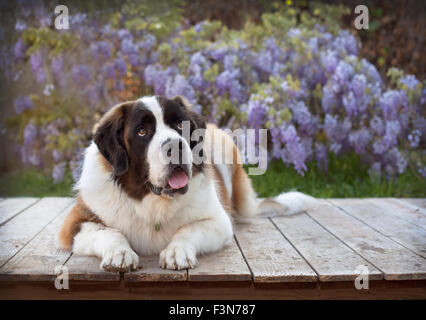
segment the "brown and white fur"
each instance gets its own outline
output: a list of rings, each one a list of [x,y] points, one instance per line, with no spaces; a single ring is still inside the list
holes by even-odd
[[[163,268],[174,269],[193,268],[197,263],[197,255],[219,250],[231,242],[233,235],[233,219],[249,219],[264,213],[291,214],[305,209],[314,202],[312,197],[296,192],[285,193],[274,199],[258,200],[249,178],[242,167],[239,151],[230,137],[214,125],[205,123],[203,119],[188,108],[183,98],[168,99],[151,96],[118,105],[105,114],[94,129],[94,140],[86,151],[81,177],[76,186],[78,193],[76,204],[66,219],[59,234],[61,246],[77,254],[98,256],[102,259],[101,268],[111,271],[126,271],[138,268],[139,255],[159,254],[159,265]],[[227,150],[232,150],[232,154],[223,154],[224,158],[232,156],[231,164],[214,164],[188,165],[185,169],[188,179],[188,186],[178,190],[170,190],[167,181],[173,169],[162,164],[158,158],[163,144],[171,139],[180,139],[184,155],[192,160],[192,146],[190,141],[186,141],[175,126],[173,117],[191,121],[191,129],[206,128],[204,142],[215,135],[222,138]],[[147,128],[150,138],[137,136],[134,130],[140,120]],[[207,158],[222,150],[205,144],[203,148]]]

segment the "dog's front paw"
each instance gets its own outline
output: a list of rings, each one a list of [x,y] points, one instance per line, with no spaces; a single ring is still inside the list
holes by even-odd
[[[193,268],[197,265],[196,253],[195,249],[192,245],[183,243],[170,243],[160,254],[159,265],[160,263],[161,268],[165,268],[175,270],[179,270],[187,268]]]
[[[107,252],[104,256],[101,263],[101,268],[106,271],[113,272],[128,272],[137,269],[139,261],[139,257],[133,250],[126,248],[118,248],[120,249],[115,249]]]

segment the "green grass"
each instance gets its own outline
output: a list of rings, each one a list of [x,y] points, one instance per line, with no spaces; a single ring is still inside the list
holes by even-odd
[[[333,197],[426,197],[426,179],[411,172],[404,173],[396,179],[389,180],[385,178],[372,180],[368,174],[368,168],[364,166],[356,155],[337,158],[330,156],[329,170],[327,174],[318,170],[314,162],[308,164],[308,171],[303,178],[292,167],[287,167],[280,161],[271,162],[267,172],[259,176],[250,176],[255,189],[261,197],[273,196],[285,191],[296,190],[318,197],[326,198]],[[27,169],[4,174],[0,176],[0,197],[25,196],[72,196],[72,180],[69,172],[63,182],[55,184],[51,177],[36,171]]]
[[[411,172],[407,172],[401,175],[396,179],[389,180],[385,178],[377,179],[371,179],[368,173],[368,168],[362,164],[358,156],[354,155],[348,155],[337,159],[333,156],[330,157],[329,168],[327,175],[318,169],[314,162],[308,164],[308,170],[302,178],[293,168],[287,167],[280,161],[275,161],[271,162],[266,173],[258,176],[250,176],[253,182],[253,186],[261,197],[273,196],[285,191],[295,190],[309,194],[315,197],[328,198],[334,197],[338,198],[363,197],[426,197],[426,179]]]
[[[38,197],[49,196],[69,196],[73,195],[72,188],[72,179],[70,174],[68,173],[62,182],[55,184],[52,178],[47,175],[34,170],[25,169],[25,170],[11,172],[0,175],[0,196],[3,197],[30,196]]]

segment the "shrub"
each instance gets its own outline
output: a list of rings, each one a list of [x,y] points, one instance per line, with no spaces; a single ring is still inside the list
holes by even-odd
[[[19,68],[31,67],[34,85],[30,90],[17,97],[14,105],[17,116],[11,123],[19,124],[22,161],[50,169],[55,181],[61,181],[68,166],[77,180],[82,156],[82,150],[89,142],[93,123],[108,109],[116,103],[148,94],[172,96],[183,95],[193,104],[193,108],[221,127],[236,128],[268,128],[271,142],[270,158],[281,159],[285,164],[292,165],[302,176],[307,169],[306,162],[316,158],[318,167],[327,170],[329,154],[341,155],[355,151],[370,167],[370,175],[396,176],[410,168],[426,177],[424,144],[426,135],[425,104],[426,94],[425,83],[396,69],[389,70],[387,79],[383,80],[374,66],[359,56],[359,43],[349,31],[340,29],[338,22],[347,9],[343,7],[313,4],[309,11],[302,11],[295,7],[277,4],[274,13],[264,13],[259,25],[248,21],[241,30],[230,30],[219,22],[204,21],[193,26],[180,17],[177,7],[173,10],[160,10],[161,14],[151,15],[149,6],[128,2],[117,12],[109,15],[107,20],[79,13],[69,18],[72,32],[68,30],[57,31],[43,19],[44,26],[24,27],[13,49],[14,58]]]

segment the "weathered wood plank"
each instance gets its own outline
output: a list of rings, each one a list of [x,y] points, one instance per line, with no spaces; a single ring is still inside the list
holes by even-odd
[[[188,269],[188,281],[251,281],[251,273],[234,238],[233,242],[228,246],[218,252],[208,254],[198,257],[199,263],[195,269]]]
[[[18,214],[29,207],[37,202],[39,198],[26,197],[24,198],[10,198],[0,202],[0,226],[4,224]]]
[[[349,248],[334,236],[323,228],[311,218],[305,214],[292,215],[294,216],[273,218],[274,223],[278,226],[281,231],[318,273],[320,281],[352,281],[360,274],[360,270],[356,270],[360,266],[365,266],[368,268],[371,280],[378,280],[383,278],[383,274],[372,265]]]
[[[56,276],[54,267],[63,265],[65,261],[69,258],[71,253],[63,250],[59,246],[57,238],[58,231],[72,207],[70,206],[65,210],[42,230],[38,235],[19,252],[0,269],[0,280],[5,281],[52,281]]]
[[[237,241],[250,268],[255,282],[310,282],[319,280],[315,272],[275,227],[269,219],[256,219],[247,224],[240,224],[236,225],[235,232]]]
[[[119,273],[109,272],[103,271],[100,267],[101,259],[97,257],[91,256],[87,256],[72,254],[68,261],[64,264],[68,268],[69,280],[105,281],[117,281],[121,279]]]
[[[353,280],[357,275],[355,270],[358,265],[367,265],[370,272],[370,279],[380,279],[382,270],[386,280],[426,279],[426,250],[426,217],[423,199],[390,199],[374,199],[330,200],[331,204],[324,201],[320,207],[310,210],[305,214],[269,219],[258,219],[249,224],[236,225],[236,242],[221,251],[199,257],[199,264],[195,269],[178,271],[164,270],[158,267],[158,256],[140,257],[141,269],[124,275],[124,280],[129,282],[194,281],[202,282],[251,280],[249,265],[255,282],[285,282],[316,281],[318,277],[322,281],[340,281]],[[0,280],[9,281],[54,280],[54,267],[66,262],[71,280],[110,281],[119,281],[121,275],[102,271],[99,266],[100,258],[79,256],[60,251],[56,245],[56,234],[73,200],[69,198],[16,198],[0,201]],[[22,199],[33,199],[22,209]],[[244,258],[237,245],[241,246]],[[273,225],[272,220],[282,233]]]
[[[416,223],[423,223],[422,228],[426,229],[425,223],[426,211],[426,199],[417,199],[413,198],[407,199],[398,199],[394,198],[390,201],[397,203],[395,204],[401,205],[409,210],[411,218],[412,218],[411,222]]]
[[[141,282],[145,281],[160,282],[166,282],[183,281],[187,280],[187,270],[173,270],[163,269],[159,267],[159,255],[154,255],[150,256],[141,256],[139,262],[139,269],[130,273],[124,273],[124,280],[130,282]]]
[[[393,199],[399,202],[401,202],[405,204],[408,203],[411,205],[423,210],[423,213],[425,209],[426,211],[426,199],[424,198],[404,198],[400,199]]]
[[[0,267],[1,267],[18,252],[51,221],[61,213],[66,208],[72,203],[73,199],[71,198],[52,198],[44,198],[29,208],[7,223],[0,227]]]
[[[382,271],[386,280],[403,280],[426,279],[426,260],[386,237],[343,211],[339,208],[323,200],[321,205],[314,209],[306,211],[307,213],[330,232],[335,235],[363,257]]]
[[[421,208],[419,211],[419,208],[397,200],[392,198],[369,198],[367,199],[362,199],[362,200],[373,203],[379,203],[380,207],[384,211],[388,213],[398,217],[408,222],[416,225],[426,230],[426,214]]]
[[[104,300],[118,299],[171,300],[178,302],[179,306],[192,304],[179,302],[175,300],[193,300],[197,299],[218,300],[223,300],[225,304],[230,300],[305,300],[309,299],[316,300],[379,300],[424,299],[426,295],[426,280],[412,281],[393,281],[380,280],[369,283],[369,290],[356,290],[353,282],[333,282],[299,283],[255,286],[243,284],[239,285],[224,283],[207,283],[200,285],[195,282],[179,282],[172,285],[161,283],[150,283],[140,286],[128,284],[122,285],[118,283],[108,284],[99,283],[87,285],[70,282],[70,290],[54,290],[51,285],[36,285],[29,283],[16,283],[0,284],[0,300],[29,299],[49,299],[56,300],[75,299],[79,300],[86,299]],[[185,317],[189,319],[196,319],[196,315]],[[168,318],[173,319],[186,318],[177,316]],[[263,317],[263,319],[274,319],[276,317]],[[256,314],[260,314],[259,310],[255,309]],[[232,317],[217,317],[227,319]],[[209,318],[205,316],[199,318]]]
[[[337,199],[329,201],[341,208],[348,213],[388,237],[416,253],[426,259],[426,230],[421,228],[398,217],[388,211],[381,206],[384,200],[377,199],[372,201],[365,201],[362,199]]]

